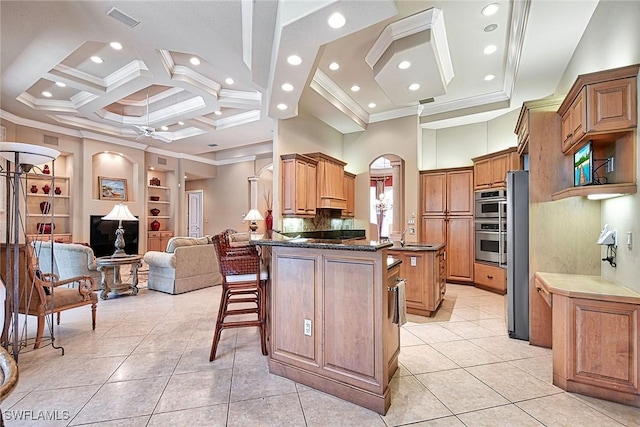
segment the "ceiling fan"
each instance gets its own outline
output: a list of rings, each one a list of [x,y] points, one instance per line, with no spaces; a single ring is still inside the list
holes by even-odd
[[[155,128],[149,126],[149,94],[147,89],[146,110],[146,125],[134,125],[139,135],[135,140],[139,140],[146,137],[150,137],[161,141],[167,143],[174,142],[170,137],[169,139],[170,132],[166,132],[156,131]]]

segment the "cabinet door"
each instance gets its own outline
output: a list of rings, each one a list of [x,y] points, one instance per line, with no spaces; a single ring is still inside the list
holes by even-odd
[[[447,208],[447,199],[446,195],[447,181],[447,175],[444,171],[439,173],[435,173],[421,174],[421,185],[422,215],[444,215]]]
[[[446,249],[447,271],[447,279],[462,282],[473,282],[474,253],[474,228],[473,217],[449,217],[447,224],[447,244]]]
[[[491,187],[492,180],[491,163],[491,159],[483,159],[485,160],[480,160],[474,163],[474,178],[475,184],[474,186],[476,190],[481,189],[486,189]]]
[[[470,170],[466,171],[453,171],[447,173],[447,204],[446,213],[449,215],[473,215],[473,172]]]
[[[355,208],[355,178],[348,175],[344,175],[343,185],[344,187],[344,193],[346,200],[346,209],[342,211],[342,217],[353,217]]]
[[[504,154],[495,157],[491,159],[492,181],[492,187],[506,187],[506,174],[508,170],[510,170],[511,163],[510,160],[510,154]]]
[[[563,153],[569,151],[573,146],[586,132],[586,114],[585,91],[584,87],[581,92],[578,94],[573,102],[562,118],[562,123],[561,127],[562,131],[562,149]]]
[[[299,186],[301,191],[304,195],[305,201],[303,209],[304,209],[303,213],[315,215],[316,211],[316,196],[317,184],[316,165],[312,164],[305,164],[305,176],[304,185]]]
[[[613,131],[635,127],[637,123],[636,88],[636,78],[627,78],[599,83],[588,86],[588,123],[587,132],[594,132]]]
[[[421,235],[420,241],[425,243],[438,244],[445,243],[447,242],[446,233],[446,221],[444,216],[439,217],[435,216],[423,216],[420,233]]]
[[[282,162],[282,211],[283,215],[291,215],[296,213],[295,207],[296,189],[296,164],[295,160],[286,160]]]

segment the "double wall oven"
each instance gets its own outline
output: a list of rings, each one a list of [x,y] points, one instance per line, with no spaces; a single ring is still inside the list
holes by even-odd
[[[491,190],[481,190],[475,192],[475,248],[476,260],[481,261],[496,263],[501,266],[506,265],[507,256],[506,243],[506,189],[493,189]]]

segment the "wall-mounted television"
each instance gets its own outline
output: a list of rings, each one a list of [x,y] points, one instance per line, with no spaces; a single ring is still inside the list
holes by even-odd
[[[102,220],[102,215],[90,215],[90,245],[93,250],[96,257],[111,255],[114,253],[115,249],[114,245],[115,241],[115,232],[118,227],[118,221],[108,220]],[[122,225],[124,230],[125,252],[131,255],[138,254],[138,246],[139,240],[138,236],[139,228],[139,221],[122,221]]]
[[[574,186],[581,186],[593,184],[593,155],[591,141],[588,142],[574,153]]]

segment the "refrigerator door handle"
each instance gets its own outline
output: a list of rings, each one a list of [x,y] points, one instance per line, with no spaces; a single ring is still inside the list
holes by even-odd
[[[501,234],[507,231],[504,228],[504,222],[507,219],[503,217],[503,206],[506,210],[507,201],[503,201],[499,203],[499,207],[498,228],[498,232]],[[503,254],[505,251],[504,245],[506,240],[501,238],[499,240],[499,252],[500,256],[499,267],[506,267],[506,262],[502,261],[504,260]]]

